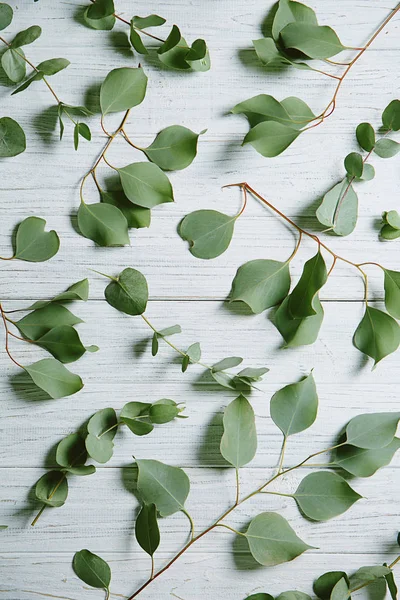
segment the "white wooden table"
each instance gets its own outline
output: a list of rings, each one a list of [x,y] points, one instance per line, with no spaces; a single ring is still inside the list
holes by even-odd
[[[243,490],[252,489],[275,468],[282,438],[268,416],[271,393],[314,369],[320,400],[319,418],[311,430],[290,439],[286,460],[288,464],[330,444],[346,420],[363,411],[399,410],[399,352],[384,360],[375,371],[352,346],[351,337],[362,314],[362,281],[353,270],[338,265],[323,292],[325,318],[319,339],[313,346],[282,351],[280,336],[266,315],[250,316],[242,307],[223,304],[238,265],[255,258],[283,258],[293,249],[294,235],[273,215],[251,200],[228,251],[216,260],[203,262],[193,257],[175,231],[182,216],[198,208],[212,208],[234,213],[239,205],[238,192],[220,191],[223,184],[246,180],[289,215],[312,228],[318,198],[343,175],[342,159],[356,147],[354,129],[361,120],[379,126],[382,109],[399,93],[400,16],[395,18],[355,67],[343,85],[335,114],[321,127],[299,138],[285,154],[275,159],[264,159],[250,147],[239,147],[247,123],[239,117],[225,115],[234,104],[263,91],[281,98],[297,94],[317,112],[328,102],[335,82],[316,74],[292,70],[282,74],[261,69],[251,51],[251,40],[260,37],[260,26],[272,3],[258,0],[219,0],[154,2],[117,0],[118,11],[128,17],[155,12],[178,24],[188,41],[204,36],[211,50],[212,70],[204,74],[171,72],[159,66],[153,56],[141,60],[150,80],[145,102],[132,112],[126,129],[140,145],[146,145],[163,126],[180,123],[197,131],[209,128],[200,141],[198,159],[185,171],[171,174],[177,203],[156,208],[150,229],[132,231],[130,248],[99,249],[74,230],[79,181],[105,143],[97,118],[91,120],[93,139],[74,152],[69,128],[61,144],[53,132],[49,110],[52,98],[40,81],[22,95],[11,97],[8,87],[1,87],[1,114],[15,117],[27,131],[28,148],[24,155],[0,162],[1,209],[0,254],[9,255],[11,231],[27,215],[43,216],[61,237],[61,251],[51,262],[39,264],[13,262],[1,264],[1,299],[9,310],[55,294],[88,275],[91,283],[90,302],[73,306],[86,322],[78,327],[85,342],[98,344],[101,350],[71,366],[86,382],[78,395],[56,401],[39,401],[34,393],[21,394],[13,383],[17,368],[1,353],[0,523],[10,525],[0,538],[0,600],[32,600],[36,598],[100,599],[103,592],[89,589],[72,573],[72,553],[86,547],[107,559],[113,568],[112,598],[124,598],[148,576],[149,560],[137,545],[133,533],[137,502],[133,492],[132,456],[158,459],[185,468],[192,482],[188,505],[200,530],[221,513],[234,498],[234,471],[226,468],[218,452],[223,407],[235,396],[234,392],[203,384],[196,366],[183,376],[171,350],[164,346],[154,360],[144,342],[150,335],[141,319],[123,316],[103,301],[104,280],[87,270],[91,267],[115,275],[128,265],[145,273],[152,293],[147,315],[159,327],[180,323],[184,331],[177,341],[183,346],[200,340],[207,363],[229,355],[244,356],[247,365],[271,367],[260,388],[251,398],[257,417],[259,448],[256,458],[242,474]],[[239,528],[261,510],[279,510],[307,542],[317,547],[290,564],[270,569],[259,568],[228,531],[208,535],[141,596],[142,600],[159,598],[240,600],[255,590],[277,594],[288,588],[311,592],[312,580],[328,568],[345,569],[392,559],[396,555],[395,537],[399,528],[399,460],[397,456],[391,466],[353,485],[365,498],[346,514],[326,523],[312,524],[301,517],[290,499],[267,497],[244,506],[229,522]],[[15,19],[6,36],[35,23],[43,28],[42,38],[25,50],[34,63],[59,55],[71,60],[71,66],[51,80],[64,102],[94,104],[100,82],[113,67],[137,65],[137,60],[127,48],[126,31],[118,24],[113,32],[95,32],[80,25],[81,1],[21,0],[15,8]],[[60,438],[76,430],[95,410],[112,405],[116,410],[130,400],[154,401],[165,396],[187,404],[189,419],[158,427],[150,437],[137,438],[124,431],[117,434],[114,458],[90,478],[70,478],[70,495],[63,509],[47,509],[35,529],[29,524],[40,505],[33,498],[32,486],[45,469],[54,465],[54,448]],[[380,212],[399,207],[400,161],[375,158],[376,180],[359,187],[360,217],[356,231],[347,239],[330,238],[331,247],[354,260],[374,260],[400,270],[399,243],[381,243],[378,238]],[[309,0],[323,24],[332,25],[346,44],[361,46],[394,5],[388,0]],[[183,544],[188,532],[187,518],[179,514],[161,521],[162,542],[156,563],[160,566]],[[122,166],[138,158],[122,140],[113,144],[109,160]],[[381,274],[371,271],[371,297],[380,305],[382,298]],[[22,363],[37,358],[31,347],[14,348]],[[299,475],[286,478],[283,488],[293,490]],[[312,242],[305,242],[301,260],[314,250]],[[300,261],[293,264],[294,276],[299,275]]]

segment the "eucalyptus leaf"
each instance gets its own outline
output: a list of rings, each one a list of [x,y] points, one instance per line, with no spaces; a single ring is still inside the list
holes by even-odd
[[[56,451],[56,463],[62,467],[69,469],[73,467],[85,465],[84,464],[87,458],[87,453],[84,439],[77,433],[73,433],[62,440],[58,445]]]
[[[311,600],[311,598],[308,594],[295,590],[290,590],[284,592],[278,595],[276,600]]]
[[[175,25],[173,25],[172,30],[163,44],[159,47],[157,51],[160,61],[168,67],[180,70],[186,70],[192,68],[186,60],[189,48],[185,40],[181,35],[179,28]]]
[[[300,319],[311,316],[316,314],[316,310],[313,307],[313,301],[315,296],[325,283],[327,279],[327,272],[324,258],[319,250],[316,255],[307,261],[304,265],[302,274],[297,284],[289,296],[288,307],[289,314],[295,319]]]
[[[83,383],[81,378],[77,375],[71,372],[61,363],[57,360],[52,358],[46,358],[24,367],[25,371],[29,374],[35,385],[46,392],[52,399],[57,399],[69,396],[75,394],[83,388]]]
[[[46,76],[50,76],[54,75],[62,70],[66,68],[70,65],[70,61],[66,59],[62,58],[52,58],[54,59],[49,59],[42,62],[37,65],[37,70],[41,72]]]
[[[245,535],[249,544],[250,551],[256,561],[265,566],[272,566],[293,560],[304,552],[312,547],[308,545],[299,538],[286,520],[281,515],[271,512],[264,512],[255,517],[251,522]]]
[[[189,493],[190,485],[189,478],[183,470],[177,467],[170,466],[155,460],[146,460],[136,460],[139,469],[137,487],[139,494],[147,504],[155,504],[160,515],[164,517],[176,513],[184,508],[184,504]]]
[[[319,332],[324,316],[324,311],[317,293],[312,300],[312,307],[315,312],[313,315],[299,319],[293,319],[288,310],[290,296],[286,298],[279,307],[275,315],[275,325],[286,342],[286,347],[295,347],[312,344],[317,340]]]
[[[88,434],[85,441],[86,449],[90,457],[102,464],[106,463],[112,457],[113,451],[113,440],[115,436],[118,422],[115,410],[111,408],[105,408],[94,414],[89,421],[87,427]]]
[[[250,307],[253,312],[257,314],[281,302],[288,294],[290,287],[290,278],[289,263],[265,259],[258,259],[246,263],[239,268],[233,281],[230,297],[230,302],[239,301],[243,301]]]
[[[118,169],[124,193],[129,200],[137,205],[148,208],[152,208],[160,204],[174,201],[173,190],[169,179],[157,165],[145,162],[137,162]]]
[[[355,332],[353,339],[354,346],[360,351],[374,359],[374,366],[376,366],[383,358],[396,351],[400,343],[400,328],[397,322],[390,316],[384,312],[367,305],[364,315]]]
[[[400,150],[400,143],[390,139],[384,138],[380,138],[376,143],[374,149],[375,153],[382,158],[390,158],[396,155]]]
[[[396,99],[392,101],[388,105],[383,112],[382,117],[382,121],[383,125],[387,130],[391,130],[396,131],[400,130],[400,100]]]
[[[356,134],[357,140],[362,149],[368,152],[372,151],[375,145],[375,132],[371,124],[366,122],[363,122],[357,126],[356,130]]]
[[[155,14],[152,14],[145,17],[134,16],[131,21],[134,26],[139,29],[145,29],[149,27],[156,27],[161,26],[167,21],[163,18]]]
[[[331,594],[335,586],[343,577],[348,585],[349,581],[347,574],[342,571],[331,571],[326,573],[321,576],[314,582],[313,587],[314,592],[319,599],[324,600],[330,600]]]
[[[376,566],[368,566],[359,568],[350,578],[350,584],[351,588],[355,588],[361,585],[365,585],[370,583],[377,579],[384,577],[390,574],[391,570],[387,567],[378,565]]]
[[[361,155],[356,152],[352,152],[345,157],[344,164],[348,176],[353,177],[361,178],[363,171],[363,159]]]
[[[86,278],[71,285],[66,291],[59,294],[50,300],[46,301],[38,301],[29,307],[29,310],[37,309],[42,308],[52,303],[63,303],[72,301],[76,300],[87,301],[89,294],[89,282],[87,278]]]
[[[115,206],[102,202],[100,203],[88,204],[81,202],[77,215],[78,225],[80,231],[83,236],[95,242],[100,246],[110,247],[111,246],[121,246],[129,244],[128,223],[124,215],[121,210]]]
[[[397,600],[398,596],[398,591],[396,583],[394,577],[392,570],[391,572],[385,575],[385,578],[392,600]],[[386,564],[383,565],[386,566]]]
[[[115,11],[114,3],[113,0],[95,0],[92,5],[88,9],[88,18],[95,20],[103,19],[112,15]]]
[[[237,366],[243,362],[243,359],[240,357],[227,357],[216,363],[212,366],[212,370],[214,373],[228,369],[233,368]]]
[[[115,190],[111,191],[101,191],[101,201],[117,207],[122,212],[126,219],[128,224],[128,228],[141,228],[150,226],[151,218],[151,213],[150,209],[132,204],[122,190]]]
[[[24,54],[21,49],[17,49],[9,48],[2,54],[1,59],[1,64],[3,69],[7,76],[12,82],[17,83],[21,82],[26,75],[26,63],[24,59]]]
[[[148,297],[148,288],[146,278],[137,269],[127,268],[121,272],[119,276],[110,283],[105,290],[105,298],[109,304],[118,310],[127,314],[136,316],[144,313],[147,305]]]
[[[12,7],[7,4],[1,2],[0,7],[0,30],[6,29],[11,23],[13,18],[13,11]]]
[[[144,99],[146,92],[148,78],[141,67],[136,68],[122,67],[113,70],[107,75],[100,89],[100,103],[102,114],[104,115],[115,112],[125,111],[134,107],[141,103]]]
[[[170,422],[178,416],[182,409],[180,409],[176,402],[170,399],[164,398],[152,404],[149,409],[149,417],[152,423],[159,424],[164,424]]]
[[[384,279],[385,301],[385,305],[388,312],[395,318],[400,320],[400,272],[384,269]]]
[[[143,150],[150,161],[156,164],[163,170],[179,170],[184,169],[192,163],[197,153],[197,146],[199,135],[187,128],[179,125],[174,125],[166,128],[159,132],[151,145]]]
[[[388,445],[382,448],[372,449],[357,448],[356,446],[346,445],[340,447],[335,451],[334,464],[350,473],[358,477],[369,477],[375,474],[376,471],[390,463],[394,455],[400,447],[400,439],[395,437]]]
[[[149,410],[151,405],[149,403],[135,402],[128,402],[121,411],[120,416],[121,422],[126,424],[128,427],[134,434],[139,436],[146,435],[153,430],[153,426],[151,423],[139,420],[143,416],[149,417]]]
[[[16,121],[9,117],[2,117],[0,120],[0,158],[13,157],[25,151],[26,147],[26,139],[24,131]]]
[[[144,55],[148,54],[148,51],[144,45],[144,44],[140,36],[137,32],[133,24],[131,24],[130,33],[130,37],[129,35],[130,42],[134,49],[139,53]]]
[[[152,355],[153,357],[157,355],[159,348],[158,336],[157,332],[154,332],[152,339]]]
[[[358,415],[350,420],[346,428],[346,442],[351,445],[367,449],[378,449],[386,447],[392,442],[395,436],[400,418],[400,412],[389,413],[375,413]]]
[[[346,179],[337,184],[325,194],[319,207],[316,212],[317,219],[323,225],[329,228],[338,235],[343,236],[349,235],[354,229],[356,225],[358,213],[358,198],[351,183]]]
[[[160,534],[157,519],[157,510],[155,504],[143,504],[143,505],[136,520],[135,531],[136,538],[139,544],[144,551],[151,556],[153,556],[159,545],[160,541]]]
[[[11,47],[15,49],[25,45],[31,44],[39,38],[42,32],[41,27],[34,25],[29,27],[25,30],[19,32],[15,37],[11,43]]]
[[[383,239],[391,241],[396,239],[400,237],[400,229],[394,228],[393,228],[389,225],[385,224],[382,228],[380,232],[380,235]]]
[[[375,168],[371,165],[367,163],[364,163],[362,175],[360,178],[355,178],[355,182],[369,181],[375,178]]]
[[[400,229],[400,216],[398,212],[394,210],[392,210],[387,212],[383,213],[383,218],[385,222],[386,222],[392,227],[396,229]]]
[[[61,325],[52,329],[36,340],[36,344],[49,352],[62,363],[70,363],[79,359],[87,350],[81,341],[78,332],[70,325]],[[92,347],[90,351],[96,351],[97,347]]]
[[[310,58],[319,59],[325,59],[333,56],[341,52],[344,48],[334,30],[327,26],[320,26],[308,23],[294,22],[296,23],[290,23],[284,27],[280,33],[285,48],[295,49],[300,51]]]
[[[226,388],[231,389],[236,389],[235,380],[236,379],[229,374],[222,371],[216,371],[211,370],[210,373],[211,377],[220,385]]]
[[[28,217],[21,222],[18,227],[16,237],[16,244],[15,257],[21,260],[32,262],[40,262],[48,260],[54,256],[58,251],[60,243],[57,233],[53,230],[45,233],[44,229],[46,224],[46,220],[36,217]]]
[[[85,9],[83,16],[84,22],[90,27],[97,30],[103,30],[107,31],[112,30],[115,24],[116,20],[115,16],[113,14],[99,19],[94,19],[89,16],[89,12],[90,6]]]
[[[87,476],[95,473],[96,472],[96,468],[92,465],[81,465],[77,466],[68,468],[64,470],[70,474],[78,476]]]
[[[231,241],[237,216],[230,216],[214,210],[198,210],[187,215],[182,221],[179,227],[179,233],[182,238],[189,242],[189,250],[195,257],[203,259],[211,259],[219,256],[226,251]]]
[[[29,339],[36,341],[52,329],[64,325],[72,326],[82,322],[80,318],[76,316],[63,306],[58,304],[48,304],[41,308],[37,309],[25,316],[16,323],[17,327],[22,334]]]
[[[290,64],[287,58],[280,52],[272,38],[260,38],[262,39],[253,40],[253,44],[257,55],[261,62],[265,65],[271,66],[274,65],[286,65]]]
[[[264,121],[253,127],[244,138],[243,145],[249,143],[264,157],[274,157],[279,155],[289,146],[293,143],[300,133],[297,129],[282,124],[274,121]]]
[[[279,0],[277,10],[275,14],[272,26],[272,35],[275,40],[278,40],[281,32],[289,23],[298,22],[311,23],[313,26],[318,24],[315,12],[309,7],[296,1],[286,0]]]
[[[201,358],[201,348],[199,343],[197,341],[193,344],[187,349],[185,357],[183,358],[182,365],[182,372],[186,371],[188,367],[190,362],[195,363],[197,363]]]
[[[168,327],[161,330],[157,332],[158,335],[162,337],[166,337],[171,335],[178,334],[182,332],[181,326],[179,325],[175,325]]]
[[[74,554],[73,562],[73,568],[77,576],[88,585],[95,588],[108,590],[111,580],[111,570],[109,566],[105,561],[95,554],[92,553],[88,550],[84,549]]]
[[[343,577],[334,585],[330,598],[332,600],[346,600],[350,597],[350,593],[349,586],[345,577]]]
[[[188,63],[192,70],[199,72],[203,72],[208,71],[211,67],[211,62],[209,52],[206,43],[203,39],[196,39],[192,44],[189,50],[185,56],[185,62]]]
[[[242,394],[227,406],[224,412],[223,423],[224,432],[220,444],[220,451],[225,460],[237,469],[247,464],[254,458],[257,448],[257,437],[254,412],[252,406]]]
[[[23,83],[23,84],[13,91],[11,95],[14,95],[23,91],[29,87],[30,85],[36,81],[42,80],[44,76],[44,74],[39,72],[35,72],[32,76],[28,77]]]
[[[270,406],[271,417],[274,422],[286,437],[303,431],[310,427],[316,419],[318,407],[318,396],[312,372],[307,377],[303,378],[300,382],[288,385],[276,392],[271,399]]]
[[[274,600],[274,597],[271,595],[267,593],[255,593],[257,594],[253,594],[247,597],[245,600]]]
[[[64,505],[68,495],[68,483],[66,478],[61,471],[52,470],[43,475],[36,484],[35,491],[36,498],[47,506],[54,507],[60,507]]]

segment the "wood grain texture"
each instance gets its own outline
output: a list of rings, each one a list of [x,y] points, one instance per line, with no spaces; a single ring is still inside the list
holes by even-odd
[[[141,60],[150,82],[145,102],[132,111],[126,130],[139,145],[148,145],[161,128],[177,123],[197,131],[209,128],[200,141],[197,160],[185,171],[171,174],[176,203],[154,209],[151,228],[131,232],[131,247],[101,249],[75,232],[79,182],[105,144],[97,114],[89,120],[94,135],[91,144],[83,141],[75,154],[69,127],[59,143],[51,94],[41,82],[15,97],[0,71],[1,114],[15,117],[26,130],[28,145],[26,153],[0,162],[0,256],[12,254],[11,235],[19,221],[31,214],[44,217],[61,237],[60,253],[44,265],[9,261],[0,265],[0,296],[6,309],[13,310],[60,292],[77,279],[90,277],[90,302],[72,304],[71,309],[86,321],[78,327],[84,343],[100,345],[99,353],[86,356],[69,367],[83,377],[86,386],[79,394],[56,402],[42,399],[4,354],[0,352],[0,435],[0,524],[9,524],[9,530],[0,532],[0,600],[97,599],[100,594],[76,579],[71,568],[72,553],[86,547],[108,559],[113,569],[112,599],[124,598],[148,577],[149,561],[132,536],[137,506],[132,455],[158,459],[185,468],[193,484],[188,504],[198,529],[208,526],[234,499],[234,474],[219,455],[223,408],[236,394],[210,383],[201,368],[192,366],[184,376],[172,350],[162,344],[159,356],[151,358],[148,328],[142,320],[121,315],[102,300],[106,281],[88,271],[91,267],[114,275],[127,265],[140,269],[148,278],[151,300],[146,314],[159,327],[180,323],[184,332],[173,340],[184,349],[193,341],[201,341],[204,362],[211,364],[228,355],[244,356],[244,366],[268,366],[271,370],[250,398],[255,410],[259,442],[257,456],[241,475],[243,491],[252,489],[275,471],[282,438],[269,416],[269,401],[274,391],[314,370],[320,402],[318,419],[311,429],[290,439],[285,462],[289,466],[314,451],[330,446],[348,419],[362,412],[398,410],[398,353],[384,360],[376,369],[354,349],[350,340],[362,314],[363,282],[351,267],[338,264],[323,291],[325,318],[318,342],[309,347],[283,351],[280,337],[272,322],[274,313],[251,316],[243,305],[225,303],[237,267],[254,258],[280,259],[291,254],[296,238],[282,222],[253,199],[237,224],[233,243],[226,253],[212,262],[195,259],[175,231],[180,220],[189,212],[204,207],[234,214],[241,202],[238,191],[220,191],[224,184],[245,180],[305,228],[320,231],[314,216],[321,196],[343,176],[343,157],[357,148],[354,131],[360,120],[379,126],[382,109],[399,93],[399,15],[394,19],[350,73],[341,90],[336,111],[324,125],[299,138],[282,156],[268,160],[240,144],[247,127],[243,118],[227,114],[234,104],[261,92],[281,98],[296,94],[319,112],[332,96],[334,81],[312,73],[261,68],[251,48],[251,40],[260,37],[262,24],[273,3],[269,0],[226,0],[134,2],[115,0],[123,17],[155,12],[178,24],[188,41],[204,36],[211,50],[212,70],[205,74],[170,72],[158,63],[154,51]],[[346,514],[327,523],[314,524],[302,518],[292,500],[270,496],[247,503],[228,522],[240,529],[260,510],[280,510],[302,538],[318,547],[287,566],[261,569],[229,533],[220,530],[197,545],[139,598],[193,600],[204,598],[241,600],[248,594],[263,591],[277,595],[286,588],[311,592],[311,581],[326,569],[346,569],[393,560],[399,519],[398,498],[400,456],[370,479],[354,479],[351,484],[365,497]],[[24,0],[14,6],[15,22],[3,33],[7,39],[35,22],[43,28],[42,37],[25,50],[34,63],[57,55],[70,59],[71,67],[51,79],[58,94],[66,103],[85,103],[97,112],[99,85],[110,69],[139,63],[127,46],[126,27],[119,23],[113,32],[92,31],[81,24],[83,6],[79,0],[60,2]],[[188,419],[160,426],[148,437],[137,438],[124,429],[117,434],[113,459],[90,478],[71,478],[69,499],[62,509],[47,509],[35,529],[28,526],[39,506],[33,496],[33,484],[54,462],[55,446],[62,437],[78,429],[96,410],[109,406],[119,409],[130,400],[153,401],[163,397],[186,403]],[[348,239],[324,236],[333,249],[353,261],[372,260],[399,270],[398,244],[378,241],[380,212],[397,207],[400,173],[396,157],[388,162],[373,156],[376,180],[359,186],[360,216],[356,230]],[[345,44],[361,46],[393,7],[386,1],[310,0],[322,23],[333,26]],[[188,522],[182,514],[161,521],[162,543],[157,564],[163,565],[187,538]],[[143,158],[118,139],[109,152],[110,162],[120,166]],[[23,365],[43,356],[42,351],[13,340],[12,350]],[[375,306],[382,306],[382,274],[371,266],[370,293]],[[291,267],[294,281],[316,246],[308,240]],[[307,469],[283,479],[280,491],[292,492]],[[87,186],[87,201],[97,201],[95,189]],[[110,184],[110,171],[101,167],[100,178]],[[117,124],[118,117],[106,121],[110,130]]]

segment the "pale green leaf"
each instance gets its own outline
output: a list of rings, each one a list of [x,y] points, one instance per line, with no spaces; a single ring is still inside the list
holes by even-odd
[[[83,236],[93,241],[100,246],[121,246],[129,244],[128,223],[123,213],[115,206],[101,202],[102,203],[87,204],[82,202],[77,213],[78,226],[80,231]]]
[[[385,301],[385,305],[388,312],[395,318],[400,320],[400,272],[384,269],[384,279]]]
[[[133,163],[118,169],[124,193],[130,201],[137,205],[148,208],[152,208],[160,204],[174,201],[172,186],[168,178],[158,166],[151,163],[140,162]]]
[[[105,561],[95,554],[92,553],[88,550],[84,549],[74,554],[73,562],[73,568],[77,576],[88,585],[95,588],[104,589],[108,590],[111,579],[111,570],[109,566]]]
[[[24,55],[23,50],[15,50],[11,48],[5,51],[2,55],[1,60],[1,64],[3,69],[7,76],[12,82],[17,83],[21,82],[26,75],[26,63],[23,57]]]
[[[240,395],[227,406],[224,412],[223,423],[224,432],[220,444],[220,451],[225,460],[237,469],[247,464],[254,458],[257,448],[257,435],[255,423],[255,416],[252,406],[244,396]]]
[[[299,319],[293,319],[288,311],[289,297],[286,298],[279,307],[275,315],[275,325],[286,342],[286,347],[297,347],[299,346],[313,344],[318,337],[319,331],[323,321],[324,313],[322,305],[316,293],[312,302],[312,307],[315,312],[313,315]]]
[[[48,260],[54,256],[58,251],[60,243],[58,235],[54,230],[47,232],[43,231],[47,222],[43,219],[35,217],[28,217],[21,222],[18,227],[16,237],[16,244],[15,257],[21,260],[32,262],[40,262]]]
[[[400,150],[400,143],[390,139],[384,138],[380,138],[376,143],[374,149],[375,153],[382,158],[390,158],[396,155]]]
[[[108,303],[115,308],[120,311],[130,315],[139,315],[144,313],[148,299],[148,288],[146,279],[143,274],[136,270],[131,268],[126,268],[121,272],[119,276],[110,283],[105,290],[105,297]]]
[[[360,477],[369,477],[375,474],[376,471],[390,463],[394,455],[400,447],[400,439],[395,437],[388,445],[382,448],[372,449],[357,448],[356,446],[346,445],[337,448],[334,458],[334,464],[340,467],[353,475]]]
[[[271,417],[274,422],[286,437],[303,431],[310,427],[314,422],[316,418],[318,409],[318,397],[314,379],[312,373],[299,382],[287,385],[275,393],[271,399],[270,406]]]
[[[230,301],[243,301],[250,307],[253,312],[257,314],[279,303],[285,298],[289,291],[290,287],[290,280],[289,263],[265,259],[258,259],[246,263],[239,268],[232,283],[232,288],[230,296]]]
[[[191,164],[196,156],[197,152],[197,146],[199,135],[187,128],[179,125],[174,125],[166,128],[159,132],[155,139],[149,147],[143,149],[148,159],[159,166],[162,170],[180,170],[185,168]]]
[[[350,420],[346,428],[346,442],[351,445],[367,449],[379,449],[388,446],[393,440],[395,436],[400,418],[400,412],[387,413],[375,413],[358,415]]]
[[[376,566],[368,566],[359,568],[350,578],[350,584],[351,588],[355,588],[362,585],[367,585],[375,580],[386,576],[390,574],[391,572],[389,568],[385,566],[378,565]]]
[[[149,417],[152,423],[159,424],[164,424],[170,422],[178,416],[183,409],[178,406],[176,402],[170,399],[164,398],[152,404],[149,409]]]
[[[187,215],[180,224],[179,229],[179,233],[181,237],[189,242],[189,247],[190,251],[195,257],[203,259],[211,259],[220,256],[229,246],[233,235],[235,223],[237,216],[230,216],[214,210],[198,210]]]
[[[170,466],[155,460],[136,460],[139,470],[137,486],[138,491],[146,504],[154,503],[161,516],[167,516],[183,509],[186,500],[189,493],[190,485],[189,478],[183,470],[177,467]]]
[[[75,394],[83,388],[83,383],[81,378],[77,375],[71,372],[61,363],[57,360],[52,358],[46,358],[24,367],[25,371],[29,374],[35,385],[46,392],[52,399],[57,399],[69,396]]]
[[[319,222],[326,227],[331,228],[334,233],[341,236],[349,235],[354,229],[356,225],[358,213],[358,198],[351,183],[346,179],[337,184],[325,194],[319,207],[315,213]]]
[[[330,598],[330,600],[346,600],[350,597],[350,593],[349,586],[345,577],[343,577],[334,585]]]
[[[212,370],[214,373],[228,369],[233,368],[237,366],[243,362],[243,358],[239,357],[228,357],[219,361],[212,366]]]
[[[157,331],[158,336],[166,337],[171,335],[178,334],[182,332],[182,329],[180,325],[175,325],[168,327],[161,330]]]
[[[355,332],[353,339],[354,346],[363,353],[374,359],[374,366],[376,366],[383,358],[396,351],[400,343],[400,328],[397,322],[391,316],[384,312],[367,305],[364,315]]]
[[[85,441],[87,451],[90,457],[102,464],[106,463],[112,457],[114,444],[113,443],[117,428],[117,417],[114,408],[105,408],[94,414],[89,421],[87,427],[88,434]]]
[[[104,115],[115,112],[125,111],[141,103],[145,97],[148,79],[141,67],[136,68],[122,67],[113,70],[108,74],[103,83],[100,90],[100,103],[102,114]]]
[[[24,131],[16,121],[8,117],[2,117],[0,120],[0,158],[11,157],[15,156],[25,151],[26,147],[26,139]]]

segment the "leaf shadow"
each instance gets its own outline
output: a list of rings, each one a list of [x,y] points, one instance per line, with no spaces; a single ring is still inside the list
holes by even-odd
[[[120,31],[115,31],[113,30],[109,32],[109,39],[111,43],[113,49],[120,55],[125,58],[134,58],[134,53],[131,46],[126,32]]]
[[[26,499],[27,505],[17,510],[13,513],[13,517],[23,518],[26,520],[25,524],[29,526],[33,518],[32,513],[40,507],[41,505],[40,501],[36,497],[35,491],[36,485],[36,481],[29,489],[26,495]],[[18,526],[23,527],[22,522]]]
[[[135,358],[139,358],[147,352],[149,348],[151,342],[151,338],[150,337],[146,337],[134,343],[132,347],[133,354]]]
[[[263,64],[258,57],[256,52],[254,48],[243,48],[238,50],[238,57],[243,66],[247,69],[251,69],[259,74],[269,75],[267,74],[280,74],[286,72],[291,65],[289,64],[283,63],[268,65]]]
[[[53,400],[50,395],[49,395],[34,384],[28,373],[24,372],[11,376],[10,381],[12,387],[17,396],[21,399],[27,402],[35,402],[40,401]]]
[[[0,86],[7,88],[11,88],[16,87],[17,84],[13,82],[9,79],[0,63]],[[6,50],[0,55],[1,56],[2,56]]]
[[[278,3],[275,3],[269,10],[267,14],[265,16],[261,24],[261,32],[264,37],[272,37],[272,27],[275,16],[278,9]]]
[[[265,568],[255,560],[250,551],[247,541],[244,537],[239,535],[235,535],[232,541],[232,548],[233,558],[235,566],[238,570],[257,570]],[[247,530],[247,526],[246,528],[239,529],[239,531],[243,532]]]
[[[221,305],[221,310],[235,316],[243,316],[250,317],[255,315],[247,304],[241,301],[237,301],[231,302],[230,299],[230,291],[228,295]]]
[[[121,468],[121,480],[124,487],[127,491],[135,496],[138,500],[140,500],[137,488],[138,472],[138,468],[136,463],[129,463]]]
[[[33,124],[36,132],[39,136],[43,142],[49,145],[53,145],[59,140],[53,135],[56,129],[57,124],[58,120],[58,111],[57,106],[51,106],[46,108],[42,111],[33,116]]]
[[[100,93],[101,83],[93,83],[85,90],[84,101],[84,106],[94,114],[98,114],[101,112],[100,103]]]
[[[94,31],[92,27],[91,27],[85,22],[84,18],[84,14],[86,10],[87,6],[79,6],[75,11],[73,15],[73,21],[81,25],[85,26],[85,28]]]
[[[213,415],[206,426],[204,435],[197,453],[197,457],[201,465],[208,466],[227,467],[228,464],[222,456],[220,452],[220,443],[223,432],[223,415],[221,411]]]

